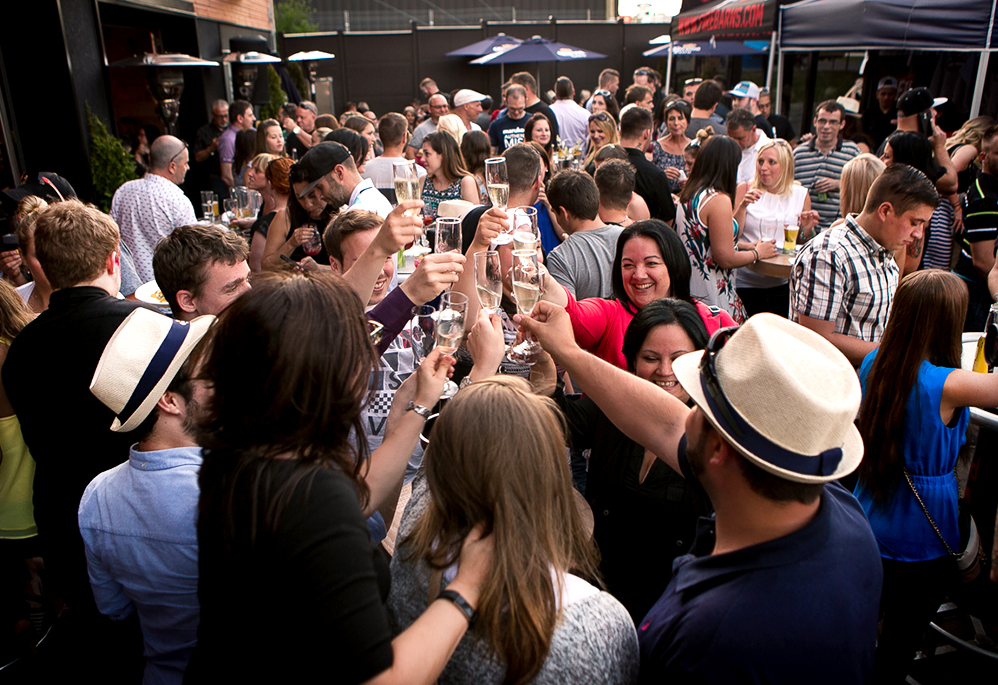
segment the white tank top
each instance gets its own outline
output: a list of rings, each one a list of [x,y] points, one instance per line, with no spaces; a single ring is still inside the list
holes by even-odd
[[[770,219],[782,221],[785,216],[795,216],[803,211],[803,206],[808,190],[800,185],[794,184],[787,195],[780,196],[767,192],[757,201],[747,207],[742,234],[738,237],[740,241],[755,243],[762,238],[762,221]],[[739,268],[736,272],[736,288],[771,288],[788,282],[784,279],[760,275],[746,268]],[[776,248],[782,248],[782,225]]]

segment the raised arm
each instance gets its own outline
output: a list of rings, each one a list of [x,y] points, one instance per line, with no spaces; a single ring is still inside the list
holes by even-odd
[[[614,366],[582,350],[575,342],[572,326],[567,311],[543,300],[536,305],[530,317],[515,317],[522,327],[534,334],[544,348],[579,384],[614,424],[629,437],[654,453],[677,472],[681,473],[678,462],[678,445],[685,432],[685,424],[690,411],[682,402],[653,384]]]
[[[387,259],[395,254],[406,245],[422,234],[422,222],[418,216],[405,216],[404,211],[420,209],[423,204],[421,200],[409,200],[400,203],[385,219],[376,237],[357,260],[343,276],[364,302],[368,301]]]

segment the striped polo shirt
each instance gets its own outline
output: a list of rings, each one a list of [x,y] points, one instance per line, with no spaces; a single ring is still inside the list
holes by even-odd
[[[819,193],[813,189],[814,183],[820,178],[840,179],[844,164],[860,154],[858,146],[850,141],[845,141],[840,138],[835,148],[827,155],[822,154],[816,147],[814,138],[809,143],[798,146],[794,151],[794,178],[810,191],[811,208],[819,212],[818,230],[825,230],[839,217],[840,207],[840,196],[838,190],[824,194],[824,200],[819,199]]]
[[[899,279],[899,269],[892,252],[877,243],[855,220],[855,215],[849,215],[845,222],[820,234],[803,247],[792,268],[790,284],[790,319],[798,323],[800,314],[819,320],[836,322],[834,332],[868,342],[879,342],[883,334]]]

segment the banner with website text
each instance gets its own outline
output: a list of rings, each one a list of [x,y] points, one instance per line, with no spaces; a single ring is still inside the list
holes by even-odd
[[[684,0],[683,11],[672,19],[671,34],[674,41],[706,41],[713,37],[717,40],[755,40],[768,38],[775,27],[778,8],[781,3],[777,0],[715,0],[711,2],[704,2],[700,0]]]

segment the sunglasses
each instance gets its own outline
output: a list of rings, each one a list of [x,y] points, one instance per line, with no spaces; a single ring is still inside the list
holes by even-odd
[[[723,348],[727,341],[738,329],[737,327],[728,327],[717,330],[711,337],[704,351],[699,368],[706,389],[711,398],[730,429],[739,438],[745,437],[738,422],[734,418],[730,405],[720,385],[716,367],[716,355]]]
[[[645,69],[640,69],[636,71],[635,70],[634,75],[645,76],[651,76],[656,75],[652,71]]]
[[[593,120],[607,122],[612,121],[612,117],[608,113],[604,112],[599,112],[588,117],[591,123]]]
[[[703,78],[691,78],[684,81],[685,86],[695,85],[699,85],[703,82]]]
[[[595,91],[594,95],[599,95],[604,97],[604,98],[612,96],[611,95],[611,93],[607,90],[603,89],[599,89]]]
[[[184,143],[184,147],[179,151],[172,157],[170,159],[168,162],[168,166],[176,160],[178,156],[184,152],[184,151],[188,149],[187,145],[188,144]]]

